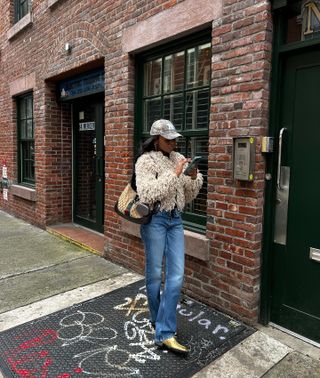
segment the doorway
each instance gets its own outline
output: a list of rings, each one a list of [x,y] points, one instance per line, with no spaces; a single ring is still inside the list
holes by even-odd
[[[104,105],[103,96],[93,96],[83,97],[73,102],[73,221],[76,223],[97,231],[103,234],[104,206]]]
[[[320,344],[320,224],[319,220],[320,208],[320,152],[320,129],[319,125],[320,113],[320,51],[293,53],[284,58],[283,74],[280,97],[281,103],[278,136],[279,143],[277,169],[277,186],[274,190],[274,208],[275,217],[273,221],[273,241],[270,252],[271,268],[270,321],[316,342]]]

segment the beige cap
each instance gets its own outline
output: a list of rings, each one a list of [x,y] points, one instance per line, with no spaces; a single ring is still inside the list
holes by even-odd
[[[174,126],[171,122],[171,121],[163,119],[162,119],[155,121],[152,125],[150,131],[150,135],[154,136],[156,135],[160,135],[166,139],[167,139],[171,140],[182,136],[181,134],[177,133],[177,132]]]

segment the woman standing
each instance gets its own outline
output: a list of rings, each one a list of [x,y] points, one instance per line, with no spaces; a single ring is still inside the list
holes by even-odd
[[[175,338],[176,330],[176,308],[178,303],[183,282],[184,268],[184,235],[181,214],[185,204],[193,200],[198,194],[203,182],[202,176],[195,167],[188,176],[182,173],[188,160],[182,155],[174,151],[176,144],[176,138],[181,136],[170,121],[161,119],[154,122],[150,131],[151,137],[143,144],[142,153],[135,164],[136,182],[137,192],[141,202],[146,203],[156,211],[152,218],[150,223],[141,226],[141,235],[145,248],[146,268],[145,266],[146,286],[151,322],[155,330],[155,343],[172,351],[184,354],[188,353],[188,348],[180,344]],[[163,261],[165,258],[165,280],[163,292],[160,294]]]

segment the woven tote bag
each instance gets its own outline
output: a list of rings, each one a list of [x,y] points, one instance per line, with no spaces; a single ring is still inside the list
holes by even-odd
[[[152,214],[149,208],[146,204],[142,204],[139,202],[139,198],[135,190],[134,191],[129,182],[121,194],[118,200],[115,205],[115,212],[122,217],[132,222],[140,224],[146,224],[150,222]]]

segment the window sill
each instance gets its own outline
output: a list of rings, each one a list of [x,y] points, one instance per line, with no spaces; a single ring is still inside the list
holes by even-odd
[[[23,198],[30,201],[35,202],[36,200],[36,190],[32,188],[30,188],[20,185],[12,185],[10,188],[11,193],[15,196]]]
[[[11,27],[7,33],[7,37],[9,41],[10,40],[13,39],[16,35],[33,23],[33,20],[31,12],[30,12],[27,14],[21,19],[13,26]]]
[[[203,261],[209,261],[209,246],[210,240],[203,235],[187,230],[184,231],[185,239],[185,254],[191,256]],[[126,233],[140,238],[140,225],[124,220],[126,219],[121,219],[121,230]]]

